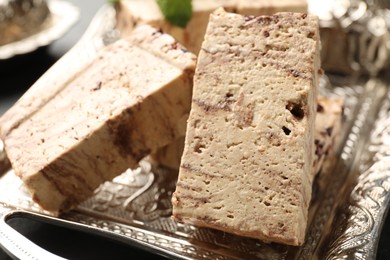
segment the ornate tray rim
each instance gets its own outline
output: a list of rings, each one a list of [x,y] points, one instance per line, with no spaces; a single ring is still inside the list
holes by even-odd
[[[344,194],[340,200],[332,205],[323,205],[331,208],[334,217],[321,224],[321,229],[330,228],[335,222],[347,227],[343,230],[337,230],[322,237],[314,249],[309,246],[300,248],[299,259],[307,259],[305,251],[313,251],[315,256],[322,255],[324,259],[334,259],[354,256],[360,259],[370,259],[375,258],[380,236],[380,232],[389,208],[390,196],[390,166],[386,167],[385,162],[390,161],[390,157],[386,151],[385,139],[387,135],[382,136],[380,131],[388,128],[381,120],[385,120],[390,113],[390,95],[383,80],[377,79],[364,80],[363,89],[358,102],[358,107],[354,113],[357,120],[348,126],[350,134],[345,137],[345,149],[338,154],[343,160],[350,162],[347,168],[340,159],[334,170],[341,169],[349,172],[345,174],[345,181],[357,181],[356,185],[348,186],[348,190],[342,187]],[[91,52],[96,52],[96,50],[116,39],[119,35],[113,30],[102,37],[101,32],[112,27],[115,21],[107,22],[107,16],[113,18],[114,9],[109,5],[105,5],[95,16],[88,29],[79,42],[64,58],[60,59],[59,63],[66,63],[72,55],[80,49],[85,49],[92,46]],[[73,216],[66,215],[65,219],[88,226],[91,224],[80,218],[84,211],[76,211]],[[376,162],[369,158],[359,158],[368,145],[374,157],[378,157]],[[0,213],[13,210],[12,206],[6,204],[0,204]],[[106,226],[97,219],[94,226],[107,231]],[[27,206],[33,211],[48,214],[35,206]],[[46,73],[53,75],[60,66],[58,64]],[[133,231],[134,227],[127,227],[122,225],[123,230],[129,229]],[[218,258],[218,256],[205,254],[205,256]],[[126,234],[132,236],[124,231],[112,231]],[[362,159],[362,163],[356,164],[357,159]],[[344,200],[349,202],[343,205]],[[368,225],[364,224],[368,220]]]

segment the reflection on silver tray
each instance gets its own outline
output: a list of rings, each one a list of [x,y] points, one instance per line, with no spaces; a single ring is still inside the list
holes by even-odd
[[[62,0],[50,0],[47,2],[49,9],[50,13],[48,19],[40,27],[38,31],[31,35],[23,39],[0,46],[0,60],[7,59],[19,54],[24,54],[35,50],[40,47],[45,46],[49,44],[55,40],[59,38],[69,30],[72,25],[76,22],[79,16],[79,12],[77,8],[69,2]]]
[[[390,199],[390,93],[384,80],[329,75],[321,81],[321,91],[324,95],[345,97],[345,120],[336,155],[319,177],[310,209],[310,221],[306,243],[301,247],[293,247],[276,244],[267,244],[255,239],[241,237],[219,231],[177,223],[171,220],[171,196],[175,187],[177,172],[153,166],[146,160],[142,161],[140,168],[135,170],[126,172],[112,181],[104,184],[97,190],[95,196],[83,203],[78,208],[59,217],[71,221],[122,235],[126,238],[136,239],[147,244],[186,258],[206,259],[337,259],[348,257],[359,259],[374,259],[380,231]],[[114,9],[106,5],[96,16],[89,29],[77,45],[48,71],[36,84],[50,84],[55,81],[59,85],[63,79],[53,76],[76,73],[77,68],[68,68],[68,62],[75,57],[86,62],[93,58],[97,50],[116,39],[117,34],[113,28],[115,21]],[[20,180],[10,171],[0,173],[0,215],[16,208],[47,214],[31,201]]]

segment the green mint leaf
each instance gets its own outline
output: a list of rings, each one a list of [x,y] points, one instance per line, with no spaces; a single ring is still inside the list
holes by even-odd
[[[187,24],[191,18],[192,14],[192,5],[191,0],[156,0],[157,3],[166,20],[170,22],[171,24],[184,28]]]
[[[107,0],[110,4],[114,4],[119,3],[120,0]]]

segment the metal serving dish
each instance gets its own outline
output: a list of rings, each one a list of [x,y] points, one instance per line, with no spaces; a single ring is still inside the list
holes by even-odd
[[[101,230],[124,242],[131,243],[140,243],[151,250],[174,258],[193,259],[338,259],[342,258],[361,259],[374,259],[381,229],[389,206],[390,193],[390,95],[388,79],[380,76],[384,65],[375,70],[360,61],[361,67],[350,67],[351,75],[329,74],[321,80],[321,93],[328,96],[342,96],[345,100],[345,119],[336,153],[319,176],[316,182],[309,214],[310,221],[306,243],[300,247],[294,247],[277,244],[267,244],[255,239],[245,238],[219,231],[177,223],[171,220],[171,195],[175,188],[177,173],[171,170],[153,166],[146,160],[142,162],[140,168],[127,172],[100,187],[94,196],[70,212],[54,217],[66,226],[73,223],[80,227],[92,227],[94,232]],[[41,77],[36,84],[51,84],[57,74],[74,73],[78,68],[69,68],[68,63],[73,59],[88,61],[95,56],[97,50],[117,39],[119,34],[114,30],[115,22],[115,9],[107,5],[97,13],[89,28],[78,44]],[[21,181],[7,167],[6,159],[0,157],[0,215],[10,216],[12,210],[18,209],[45,215],[49,215],[34,203],[26,192]],[[325,50],[329,55],[332,45],[324,45]],[[325,21],[325,30],[332,29],[329,25],[329,21]],[[0,232],[0,238],[7,239],[4,233]],[[380,64],[386,64],[386,60]]]
[[[68,2],[63,0],[48,0],[47,4],[49,11],[48,15],[44,22],[35,28],[31,29],[33,32],[17,40],[4,45],[0,45],[0,60],[8,59],[16,55],[23,54],[34,51],[40,47],[45,46],[58,39],[65,34],[78,19],[79,17],[79,10],[75,6]]]

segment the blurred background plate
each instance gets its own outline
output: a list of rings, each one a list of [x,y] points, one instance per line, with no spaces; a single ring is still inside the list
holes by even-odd
[[[79,11],[76,6],[66,1],[58,0],[50,0],[47,2],[49,9],[49,15],[47,21],[44,22],[35,33],[25,38],[0,46],[0,60],[8,59],[16,55],[32,52],[40,47],[48,45],[63,36],[75,23],[79,17]]]

